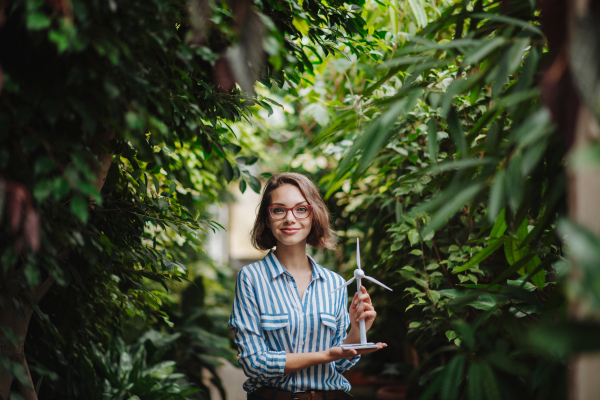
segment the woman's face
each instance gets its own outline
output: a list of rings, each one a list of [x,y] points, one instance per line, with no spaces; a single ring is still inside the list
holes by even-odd
[[[278,243],[288,246],[299,244],[305,245],[307,236],[309,235],[312,225],[312,212],[307,218],[299,219],[296,218],[290,209],[282,220],[275,220],[270,217],[268,223],[272,232]],[[284,184],[272,192],[270,206],[276,205],[288,208],[309,204],[300,191],[296,186],[289,184]]]

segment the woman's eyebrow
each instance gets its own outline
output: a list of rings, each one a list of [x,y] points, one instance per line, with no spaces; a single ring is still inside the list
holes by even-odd
[[[272,203],[271,206],[276,205],[286,206],[284,205],[286,204],[281,203]],[[295,206],[299,205],[303,203],[308,203],[308,201],[306,200],[300,202],[295,204]]]

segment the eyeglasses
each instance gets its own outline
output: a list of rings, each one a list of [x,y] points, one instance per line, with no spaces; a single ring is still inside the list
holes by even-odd
[[[299,205],[291,208],[287,208],[279,205],[274,205],[268,207],[269,214],[272,219],[276,220],[280,220],[286,218],[288,211],[292,211],[293,216],[297,219],[302,219],[306,218],[310,216],[312,212],[312,205]]]

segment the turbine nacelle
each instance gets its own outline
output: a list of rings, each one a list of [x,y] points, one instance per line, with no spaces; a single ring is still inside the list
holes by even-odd
[[[354,272],[354,278],[365,278],[365,274],[363,270],[359,269],[356,269]]]

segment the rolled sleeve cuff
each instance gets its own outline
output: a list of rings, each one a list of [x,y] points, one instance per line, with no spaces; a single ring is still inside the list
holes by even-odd
[[[362,355],[358,355],[353,358],[349,360],[346,358],[339,360],[336,361],[336,370],[339,372],[343,372],[348,370],[354,366],[360,359]]]
[[[286,363],[286,351],[267,351],[257,357],[240,358],[239,361],[248,377],[255,377],[272,378],[284,376],[284,372]]]

